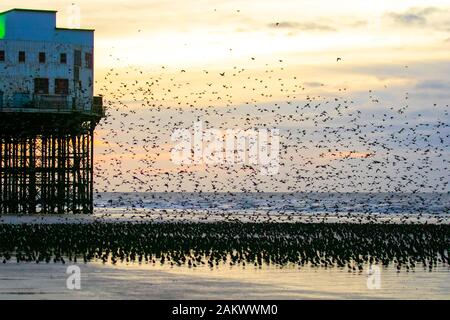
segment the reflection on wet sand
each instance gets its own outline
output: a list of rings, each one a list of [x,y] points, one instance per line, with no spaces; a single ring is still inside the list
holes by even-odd
[[[211,269],[205,266],[194,268],[132,263],[112,265],[97,263],[79,264],[81,271],[81,290],[67,290],[66,285],[66,265],[59,264],[9,263],[0,266],[0,299],[135,299],[330,299],[379,299],[449,299],[450,285],[450,267],[439,267],[431,272],[422,268],[407,272],[398,272],[395,267],[381,267],[381,286],[376,290],[367,286],[368,277],[366,265],[363,272],[351,272],[334,268],[292,267],[222,267]]]

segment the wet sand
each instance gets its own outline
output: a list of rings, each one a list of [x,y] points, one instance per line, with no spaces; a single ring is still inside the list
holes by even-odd
[[[4,263],[0,263],[0,299],[390,299],[450,299],[450,264],[448,260],[449,225],[369,224],[319,224],[199,223],[180,224],[174,223],[131,223],[119,219],[118,223],[95,223],[91,216],[87,216],[84,224],[60,217],[47,216],[39,222],[39,217],[24,216],[22,220],[16,220],[9,216],[3,216],[0,254]],[[80,267],[81,273],[81,290],[69,290],[66,285],[67,267],[74,264]],[[379,287],[368,284],[373,277],[367,273],[371,262],[379,269]]]
[[[435,268],[432,272],[417,267],[413,272],[397,272],[394,267],[381,267],[379,289],[370,289],[367,285],[368,275],[365,270],[361,272],[350,272],[336,268],[290,267],[281,268],[265,266],[261,268],[249,267],[234,267],[222,266],[213,269],[203,266],[197,268],[179,267],[132,263],[115,265],[96,263],[78,264],[81,271],[81,290],[69,290],[66,286],[66,269],[68,265],[57,264],[15,263],[0,264],[0,299],[331,299],[450,299],[450,267]]]

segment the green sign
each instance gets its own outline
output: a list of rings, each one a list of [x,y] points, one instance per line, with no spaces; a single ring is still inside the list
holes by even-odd
[[[4,15],[0,15],[0,39],[3,39],[5,37],[6,33],[6,16]]]

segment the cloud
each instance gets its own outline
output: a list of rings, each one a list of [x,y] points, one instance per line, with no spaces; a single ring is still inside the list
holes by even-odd
[[[450,83],[439,80],[426,80],[419,82],[416,86],[415,85],[416,89],[427,90],[446,90],[450,89]]]
[[[433,14],[441,12],[443,10],[435,7],[427,7],[425,8],[411,8],[404,12],[400,13],[391,12],[386,14],[387,18],[396,23],[400,25],[409,26],[425,26],[428,22],[428,17]]]
[[[405,25],[425,25],[426,21],[425,17],[415,14],[410,14],[412,13],[406,14],[399,14],[391,13],[390,16],[394,21],[400,24]]]
[[[311,87],[319,87],[324,86],[324,84],[320,82],[305,82],[304,85]]]
[[[328,32],[332,32],[336,31],[336,29],[330,26],[324,24],[320,24],[313,22],[306,22],[304,23],[288,21],[282,21],[284,22],[279,22],[271,23],[267,26],[270,28],[287,29],[291,31],[307,31]]]

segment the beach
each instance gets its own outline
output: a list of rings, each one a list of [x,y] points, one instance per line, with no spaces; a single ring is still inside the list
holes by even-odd
[[[0,299],[450,299],[450,268],[439,268],[431,272],[419,268],[412,272],[397,272],[394,267],[381,269],[381,287],[377,289],[368,289],[367,284],[368,276],[366,272],[350,272],[333,268],[303,268],[289,267],[285,268],[265,267],[261,268],[247,267],[222,267],[212,270],[206,267],[193,268],[183,267],[174,267],[133,263],[114,265],[97,263],[79,264],[81,272],[81,290],[70,290],[66,288],[67,265],[58,264],[14,263],[0,264]]]
[[[0,278],[0,299],[401,299],[450,299],[449,224],[387,223],[383,220],[377,223],[311,222],[286,222],[282,223],[234,221],[205,222],[153,221],[140,218],[101,220],[99,216],[72,217],[58,217],[4,216],[0,228]],[[74,265],[79,271],[80,289],[66,285]]]
[[[450,215],[446,213],[448,209],[448,195],[426,195],[432,204],[425,209],[408,205],[414,195],[339,195],[269,194],[232,196],[205,194],[186,198],[179,194],[103,194],[93,215],[71,214],[0,215],[0,299],[450,299],[450,265],[449,261],[450,235]],[[80,273],[80,290],[69,290],[66,282],[71,274],[66,272],[69,266],[78,266]],[[397,200],[387,207],[379,205],[386,197]],[[336,202],[341,206],[342,212],[333,212]]]

